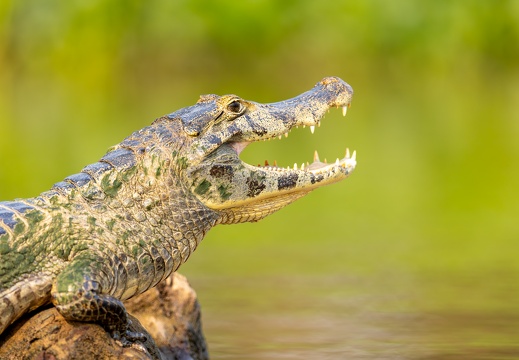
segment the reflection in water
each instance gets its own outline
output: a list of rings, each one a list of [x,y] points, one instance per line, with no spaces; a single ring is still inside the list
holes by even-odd
[[[449,276],[424,276],[412,278],[403,274],[383,274],[382,278],[364,277],[336,277],[324,275],[284,277],[270,276],[259,278],[204,276],[191,276],[191,282],[199,294],[202,303],[204,328],[213,359],[448,359],[519,359],[519,310],[516,291],[506,291],[506,284],[481,276],[468,279]]]

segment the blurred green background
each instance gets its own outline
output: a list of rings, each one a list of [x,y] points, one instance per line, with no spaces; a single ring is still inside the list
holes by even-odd
[[[293,131],[287,140],[250,145],[241,157],[251,163],[276,160],[282,165],[311,161],[314,149],[330,160],[343,156],[345,146],[357,150],[358,167],[349,180],[317,191],[259,223],[214,228],[181,271],[188,276],[202,303],[206,333],[213,358],[267,359],[278,358],[519,358],[519,241],[519,1],[432,1],[291,1],[255,0],[233,1],[53,1],[5,0],[0,3],[0,200],[33,196],[102,156],[107,148],[161,115],[194,103],[202,93],[234,93],[256,102],[275,102],[308,90],[324,76],[339,76],[352,85],[356,96],[346,118],[332,110],[314,136],[307,130]]]

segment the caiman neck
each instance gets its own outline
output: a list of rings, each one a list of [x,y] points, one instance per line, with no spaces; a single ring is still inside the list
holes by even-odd
[[[81,173],[66,179],[38,198],[50,212],[59,211],[65,219],[69,217],[77,227],[83,236],[94,237],[112,237],[119,246],[129,248],[123,252],[132,254],[134,246],[164,248],[175,261],[174,270],[189,257],[212,226],[218,223],[219,214],[207,208],[187,190],[180,177],[182,161],[178,156],[179,151],[173,151],[159,143],[154,143],[154,147],[134,149],[130,147],[122,147],[123,143],[111,151],[129,150],[127,157],[132,159],[123,163],[116,158],[108,170],[95,170],[104,166],[103,159],[111,159],[108,154],[99,162],[86,167]],[[79,179],[85,172],[91,180],[84,183],[74,182],[70,179]]]

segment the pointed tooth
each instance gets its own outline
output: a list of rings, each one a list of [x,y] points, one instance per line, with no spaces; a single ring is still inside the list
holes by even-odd
[[[315,126],[313,125],[311,125],[310,128],[311,133],[313,134],[315,130]]]
[[[324,162],[325,163],[327,164],[327,159],[325,157]]]
[[[343,116],[346,116],[347,112],[347,107],[345,106],[342,107],[342,112]]]
[[[303,162],[301,165],[301,170],[304,170],[305,165]]]
[[[317,127],[320,127],[321,125],[320,121],[317,122]]]
[[[315,149],[314,156],[314,162],[320,162],[318,154],[318,153]]]
[[[353,151],[351,159],[355,161],[356,159],[356,151]]]
[[[285,138],[289,137],[288,136],[288,132],[287,132],[284,134]]]
[[[335,164],[336,167],[338,167],[340,163],[338,158],[337,157]]]
[[[302,124],[304,125],[302,125],[303,129],[306,128],[306,125]]]
[[[349,148],[346,148],[346,151],[345,158],[348,159],[350,158],[350,152]]]
[[[265,166],[269,166],[268,160],[265,160]]]
[[[273,165],[275,167],[277,167],[277,162],[275,159]]]
[[[297,163],[294,163],[293,169],[296,170],[298,169],[298,167]]]

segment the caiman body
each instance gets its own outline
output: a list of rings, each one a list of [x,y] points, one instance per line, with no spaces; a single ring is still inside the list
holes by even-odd
[[[305,168],[283,169],[273,166],[251,166],[239,160],[239,153],[251,142],[279,137],[297,126],[316,126],[330,107],[349,107],[352,94],[351,87],[338,78],[325,78],[311,90],[289,100],[270,104],[261,104],[244,100],[234,95],[204,95],[196,104],[157,119],[149,126],[136,132],[114,147],[98,162],[87,166],[79,173],[68,177],[37,197],[0,203],[0,333],[23,314],[51,301],[66,319],[101,323],[115,338],[130,342],[139,337],[127,331],[127,313],[121,301],[141,293],[154,286],[184,263],[210,229],[215,225],[259,220],[299,198],[317,187],[344,179],[354,170],[355,159],[349,155],[333,164],[322,163],[317,159]]]

